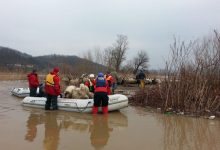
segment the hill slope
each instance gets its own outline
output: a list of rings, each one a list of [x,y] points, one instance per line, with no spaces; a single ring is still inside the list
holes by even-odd
[[[2,47],[0,47],[0,65],[3,66],[9,64],[32,64],[34,61],[31,55],[25,54],[27,53],[22,53],[16,50],[8,48]]]
[[[104,71],[105,70],[105,66],[86,60],[76,56],[53,55],[40,56],[34,57],[28,54],[20,52],[17,50],[12,49],[4,47],[0,47],[0,69],[3,70],[12,70],[12,71],[19,68],[25,70],[23,71],[28,71],[34,68],[36,68],[41,72],[47,72],[56,66],[60,67],[60,70],[64,73],[72,73],[76,74],[83,73],[96,73],[100,71]]]

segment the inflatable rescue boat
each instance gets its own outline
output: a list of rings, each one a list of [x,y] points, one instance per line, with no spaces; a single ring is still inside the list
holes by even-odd
[[[27,96],[29,96],[30,92],[30,89],[28,88],[14,88],[11,90],[11,94],[18,97],[23,98]]]
[[[58,98],[58,109],[60,110],[78,112],[84,112],[88,113],[92,112],[92,109],[94,100],[92,99],[72,99],[62,98]],[[115,94],[113,95],[109,95],[109,102],[108,109],[109,111],[113,111],[121,109],[128,106],[128,97],[124,95],[120,94]],[[44,108],[45,106],[46,98],[44,97],[25,97],[22,101],[22,105],[24,106],[40,108]],[[99,112],[101,112],[101,108],[99,108]]]

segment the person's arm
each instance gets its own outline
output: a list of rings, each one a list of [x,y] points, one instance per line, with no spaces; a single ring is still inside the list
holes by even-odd
[[[60,95],[61,92],[60,87],[60,82],[59,84],[60,80],[58,76],[54,76],[53,81],[54,79],[54,89],[56,94],[59,95]]]
[[[109,83],[106,79],[106,88],[107,90],[109,86],[110,87]]]

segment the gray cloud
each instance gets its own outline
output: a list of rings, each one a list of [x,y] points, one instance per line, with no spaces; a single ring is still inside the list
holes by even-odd
[[[165,0],[79,0],[18,0],[0,0],[0,45],[14,48],[33,55],[39,55],[55,53],[60,54],[64,54],[79,55],[83,52],[96,46],[103,48],[110,46],[115,40],[117,34],[124,34],[128,36],[129,44],[128,58],[131,58],[137,50],[142,49],[146,50],[149,55],[151,68],[158,68],[163,66],[163,58],[166,58],[169,51],[169,44],[172,43],[173,35],[179,36],[184,40],[189,40],[209,34],[214,29],[219,29],[220,25],[219,14],[220,1],[216,0]]]

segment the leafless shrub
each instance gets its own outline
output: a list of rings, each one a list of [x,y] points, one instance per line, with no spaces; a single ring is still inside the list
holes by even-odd
[[[143,90],[136,91],[134,95],[130,97],[129,102],[131,102],[129,103],[133,105],[146,106],[150,106],[154,108],[161,108],[162,106],[162,99],[160,93],[158,92],[159,90],[159,85],[156,85],[152,86],[148,86]]]
[[[220,38],[219,33],[215,30],[214,36],[206,38],[202,40],[198,40],[192,41],[187,44],[184,42],[180,42],[174,37],[174,42],[171,46],[171,56],[166,63],[166,67],[164,71],[165,75],[164,81],[159,85],[147,87],[147,89],[136,94],[131,100],[134,104],[151,106],[156,108],[161,107],[163,112],[169,111],[182,112],[186,114],[199,115],[214,114],[218,114],[220,110],[220,46]]]
[[[165,81],[162,85],[160,90],[161,96],[163,100],[163,111],[165,111],[169,108],[172,108],[174,110],[190,112],[191,113],[202,114],[208,110],[209,111],[214,112],[219,110],[220,102],[219,96],[220,84],[220,47],[219,35],[216,31],[213,37],[206,38],[202,40],[197,40],[193,42],[186,44],[183,42],[177,42],[175,37],[174,42],[171,48],[171,59],[166,62],[166,76]]]

